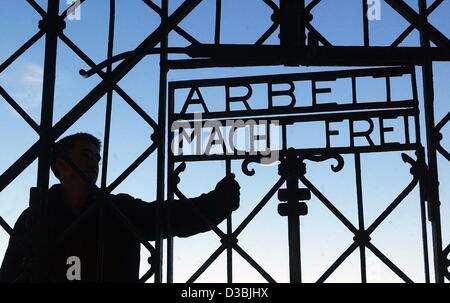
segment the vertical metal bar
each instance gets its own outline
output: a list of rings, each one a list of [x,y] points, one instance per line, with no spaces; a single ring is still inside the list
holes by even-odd
[[[351,79],[352,83],[352,102],[353,104],[357,104],[358,100],[357,102],[357,84],[356,77],[352,77]]]
[[[218,45],[220,44],[221,24],[221,16],[222,0],[216,0],[216,7],[215,26],[215,44]]]
[[[355,170],[356,182],[357,196],[358,212],[358,216],[359,232],[362,233],[365,231],[364,217],[363,200],[362,180],[361,169],[361,164],[360,153],[355,153],[354,158],[355,156]],[[365,249],[365,245],[359,243],[360,254],[361,270],[361,279],[362,283],[367,283],[366,253]]]
[[[282,150],[287,150],[287,126],[288,125],[284,124],[282,126]]]
[[[174,112],[174,94],[173,90],[169,86],[168,107],[168,124],[167,128],[168,136],[168,184],[167,188],[168,192],[168,200],[173,201],[175,197],[174,196],[175,186],[178,186],[174,182],[174,169],[175,163],[174,163],[172,146],[175,148],[174,136],[171,128],[173,121],[171,117]],[[167,283],[173,283],[173,263],[174,243],[170,228],[171,224],[170,222],[171,218],[170,216],[170,212],[168,209],[168,221],[167,250]]]
[[[49,174],[51,151],[51,145],[54,139],[52,133],[55,88],[56,68],[58,35],[62,28],[59,17],[59,0],[48,0],[47,15],[45,19],[41,21],[40,25],[46,33],[45,44],[45,54],[43,83],[42,102],[40,128],[41,128],[40,137],[40,148],[38,164],[37,184],[40,200],[30,205],[32,209],[32,213],[38,215],[32,219],[37,225],[35,230],[37,235],[35,251],[39,256],[48,241],[48,230],[43,226],[47,212],[47,204],[49,181]],[[42,281],[44,274],[41,270],[47,270],[47,268],[39,268],[39,263],[38,266],[33,274],[37,282]]]
[[[107,186],[107,173],[109,153],[112,108],[113,96],[112,86],[107,95],[105,122],[105,126],[102,168],[101,187],[102,190],[106,190]],[[97,263],[96,282],[100,283],[103,282],[104,250],[104,227],[103,223],[104,213],[104,208],[103,201],[98,201],[102,204],[99,207],[98,234],[98,241],[97,246],[98,250],[97,259]],[[110,0],[109,27],[107,57],[109,61],[113,55],[114,45],[115,21],[115,0]],[[107,76],[112,72],[112,64],[110,63],[107,67]]]
[[[419,181],[420,191],[420,203],[421,221],[422,239],[424,262],[424,266],[425,282],[430,284],[429,252],[428,249],[427,221],[426,220],[426,201],[427,199],[426,194],[427,194],[426,187],[426,176],[421,176]],[[417,162],[425,164],[425,152],[421,142],[420,121],[420,114],[418,110],[414,116],[415,122],[415,140],[418,147],[416,151],[417,155]],[[416,68],[412,67],[411,79],[413,90],[413,98],[418,107],[418,100],[417,81],[416,76],[415,69]]]
[[[302,283],[301,270],[300,231],[300,220],[299,215],[289,211],[288,218],[288,228],[289,250],[290,283]],[[299,162],[296,154],[288,152],[288,154],[285,160],[288,168],[288,174],[286,184],[288,192],[298,192],[299,181]],[[287,203],[291,205],[293,209],[298,202],[295,198],[295,195],[290,195]]]
[[[388,103],[392,102],[392,98],[391,85],[391,81],[389,76],[387,77],[386,78],[386,99]]]
[[[168,38],[168,26],[167,22],[168,18],[168,0],[162,0],[161,19],[161,27],[162,31],[161,38],[160,71],[159,97],[158,118],[158,127],[156,139],[159,140],[157,157],[158,161],[157,174],[157,200],[163,202],[165,197],[165,171],[166,135],[166,104],[167,76],[168,71],[167,64],[168,54],[167,56]],[[160,236],[156,243],[156,252],[158,260],[158,267],[155,272],[155,283],[162,283],[162,268],[163,244],[162,246],[163,238],[161,232],[159,232]],[[157,229],[161,231],[161,217],[158,215],[157,225]],[[159,214],[163,213],[161,207],[159,207]]]
[[[433,71],[432,60],[428,58],[422,66],[425,115],[426,125],[427,148],[428,168],[428,188],[429,218],[431,222],[432,228],[434,259],[435,281],[439,283],[444,283],[442,247],[442,239],[439,194],[439,187],[437,161],[437,154],[436,149],[438,144],[435,132],[434,103],[434,92]],[[426,0],[419,0],[420,22],[421,45],[425,50],[430,48],[430,42],[425,25],[428,21],[426,12],[427,6]]]
[[[233,251],[232,247],[227,247],[227,282],[232,284],[233,280],[233,270],[232,261],[233,263],[232,254]],[[232,226],[232,216],[230,213],[227,218],[227,235],[231,235],[233,233]],[[231,174],[231,162],[230,158],[225,160],[226,168],[226,174],[227,176]]]
[[[364,45],[365,47],[369,47],[370,45],[370,33],[369,28],[368,9],[368,5],[367,1],[369,0],[362,0],[363,17],[363,21],[364,39]]]

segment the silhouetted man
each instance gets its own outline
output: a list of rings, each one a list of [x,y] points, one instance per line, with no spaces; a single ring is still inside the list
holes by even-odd
[[[239,185],[234,179],[234,174],[221,180],[213,191],[196,198],[162,203],[156,202],[148,203],[124,194],[102,194],[93,187],[98,177],[100,157],[100,141],[90,134],[80,133],[63,138],[54,147],[51,166],[53,172],[61,183],[53,186],[49,189],[47,218],[44,223],[48,231],[49,252],[37,260],[23,244],[33,240],[32,216],[30,208],[26,209],[18,219],[14,227],[14,234],[11,238],[0,271],[0,282],[32,282],[30,271],[33,262],[38,262],[43,271],[40,275],[46,281],[66,282],[70,280],[80,280],[84,282],[95,282],[98,274],[104,282],[137,282],[139,278],[140,250],[140,243],[136,235],[124,224],[123,215],[147,241],[157,240],[160,231],[165,238],[170,234],[180,237],[185,237],[210,230],[210,225],[198,214],[203,214],[214,225],[219,224],[233,211],[239,207]],[[74,165],[87,177],[91,184],[81,177]],[[98,242],[100,230],[102,232],[103,243]],[[99,245],[101,250],[103,256],[98,257]],[[72,266],[80,265],[78,272]]]

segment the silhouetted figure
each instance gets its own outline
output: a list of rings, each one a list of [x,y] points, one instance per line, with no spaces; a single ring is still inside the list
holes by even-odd
[[[45,223],[49,231],[49,243],[54,244],[56,239],[61,239],[59,245],[44,258],[37,260],[48,273],[48,281],[68,282],[68,271],[75,262],[73,257],[78,258],[80,265],[80,277],[82,282],[95,282],[98,264],[98,251],[99,211],[94,209],[101,203],[111,203],[113,207],[102,207],[102,225],[104,242],[103,256],[102,277],[104,282],[137,282],[139,278],[140,252],[140,242],[113,211],[115,206],[137,228],[148,241],[157,240],[159,228],[165,238],[169,231],[173,236],[186,237],[210,230],[210,226],[201,217],[199,213],[203,214],[215,225],[219,224],[233,211],[239,207],[239,185],[234,179],[234,175],[226,177],[219,182],[213,191],[192,199],[160,203],[156,202],[148,203],[125,194],[102,194],[93,187],[98,177],[100,157],[100,141],[90,134],[79,133],[61,139],[55,146],[52,159],[52,171],[61,183],[50,187],[48,199],[48,218]],[[12,236],[0,270],[0,282],[30,282],[30,275],[26,273],[33,259],[22,245]],[[28,244],[32,237],[31,211],[29,207],[19,217],[14,227],[14,232]],[[89,185],[72,166],[74,163],[93,184]],[[70,226],[77,222],[79,218],[83,218],[77,227],[60,237]],[[158,209],[163,210],[157,219]],[[161,223],[158,228],[155,222]],[[191,206],[195,206],[196,211]]]

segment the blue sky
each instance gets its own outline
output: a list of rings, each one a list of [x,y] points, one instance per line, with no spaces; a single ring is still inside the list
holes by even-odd
[[[301,219],[302,255],[304,281],[314,282],[352,242],[353,235],[314,197],[308,202],[309,214]],[[418,189],[416,188],[373,235],[373,243],[415,281],[423,281]],[[279,282],[289,282],[287,220],[277,214],[278,201],[275,196],[240,236],[239,245]],[[366,228],[411,181],[408,166],[401,161],[400,152],[362,155],[364,204]],[[111,182],[150,145],[151,129],[118,95],[114,96],[108,182]],[[0,75],[0,84],[26,111],[35,121],[39,123],[42,86],[44,40],[42,39]],[[313,10],[314,18],[313,25],[332,43],[338,45],[362,45],[361,0],[324,0]],[[223,0],[223,17],[221,41],[225,43],[254,43],[270,25],[271,10],[261,0]],[[335,174],[329,168],[332,160],[321,163],[308,162],[307,178],[357,227],[358,221],[353,156],[346,155],[344,170]],[[87,0],[81,9],[81,19],[67,22],[66,35],[74,42],[95,62],[104,61],[107,52],[108,0]],[[55,123],[101,81],[96,75],[86,79],[79,76],[78,71],[89,67],[61,42],[59,42],[54,119]],[[158,16],[140,0],[117,0],[115,54],[133,49],[158,26]],[[2,40],[0,47],[0,64],[37,31],[38,15],[24,0],[0,0],[0,25]],[[152,118],[157,119],[159,80],[159,62],[157,56],[148,56],[118,83]],[[37,135],[0,97],[0,139],[4,144],[0,160],[0,172],[4,171],[36,141]],[[175,239],[174,268],[174,281],[185,282],[221,243],[212,231],[186,239]],[[250,165],[257,171],[254,177],[245,176],[240,169],[240,161],[233,161],[232,169],[241,185],[241,206],[232,219],[235,227],[241,222],[278,179],[276,166]],[[307,72],[336,69],[323,67],[253,67],[172,71],[168,75],[169,81],[271,74]],[[37,160],[0,194],[0,214],[11,226],[28,204],[28,188],[35,185],[37,166]],[[225,165],[220,162],[189,163],[181,177],[180,189],[189,197],[211,190],[224,175]],[[147,159],[115,192],[126,192],[149,202],[156,198],[156,154]],[[205,0],[179,25],[202,43],[212,43],[214,39],[214,0]],[[380,20],[370,22],[372,45],[389,45],[407,26],[407,22],[383,2]],[[436,115],[437,122],[448,113],[450,63],[435,63]],[[88,131],[101,138],[104,134],[105,97],[66,132]],[[450,243],[449,222],[450,215],[448,182],[450,174],[448,162],[440,156],[441,193],[444,245]],[[356,250],[328,280],[335,282],[359,282],[359,250]],[[369,282],[400,281],[378,258],[367,252]],[[234,278],[236,282],[262,282],[263,278],[235,252]],[[320,126],[312,125],[295,128],[291,131],[290,144],[306,146],[319,136]],[[223,253],[198,280],[204,282],[226,282],[226,261]],[[430,17],[431,23],[450,37],[449,17],[450,1],[445,1]],[[332,84],[333,94],[321,96],[320,101],[345,100],[348,96],[344,83]],[[380,96],[380,87],[370,81],[361,88],[360,94],[368,99]],[[394,86],[399,99],[409,91],[405,81],[396,78]],[[419,34],[415,31],[404,41],[403,46],[419,46]],[[170,46],[184,46],[189,44],[176,34],[170,34]],[[0,257],[4,254],[8,238],[6,232],[0,231]],[[422,143],[425,143],[423,109],[421,104]],[[170,11],[175,10],[182,1],[170,0]],[[278,44],[277,32],[268,39],[267,44]],[[422,97],[420,68],[417,68],[420,102]],[[147,253],[143,251],[142,272],[146,269],[145,261]],[[413,8],[417,8],[417,1],[407,1]],[[256,104],[264,97],[255,93]],[[35,1],[45,8],[47,0]],[[300,102],[308,102],[307,97],[300,95]],[[443,146],[450,147],[448,139],[443,139]],[[61,0],[61,8],[67,8],[66,2]],[[449,132],[448,126],[443,131],[444,135]]]

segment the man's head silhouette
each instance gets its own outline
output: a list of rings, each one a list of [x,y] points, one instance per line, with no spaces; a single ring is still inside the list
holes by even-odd
[[[69,183],[77,183],[84,182],[78,173],[66,159],[70,159],[89,179],[91,182],[95,183],[97,179],[99,170],[100,153],[101,143],[99,139],[88,133],[77,133],[63,138],[56,143],[53,150],[51,162],[51,168],[56,177],[60,180],[62,184]]]

